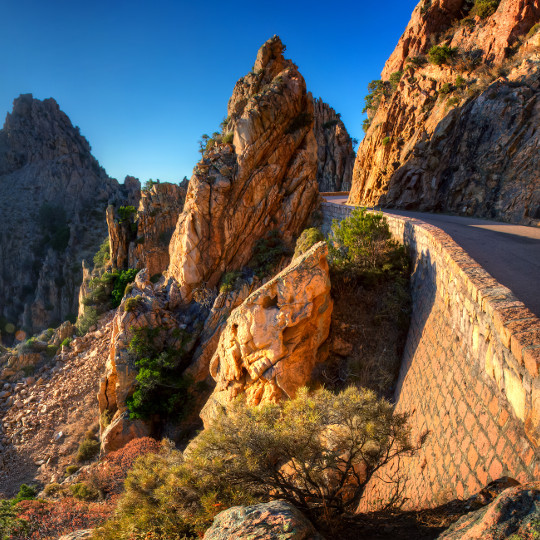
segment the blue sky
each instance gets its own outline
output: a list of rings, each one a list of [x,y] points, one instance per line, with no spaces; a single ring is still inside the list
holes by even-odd
[[[22,93],[31,93],[39,99],[53,97],[90,142],[94,154],[110,175],[121,180],[128,174],[147,180],[178,181],[191,172],[198,159],[197,142],[201,134],[215,132],[226,113],[227,102],[237,79],[251,70],[259,46],[274,34],[279,34],[287,48],[286,55],[297,64],[314,96],[321,97],[340,113],[351,135],[362,138],[363,99],[368,81],[379,77],[383,66],[406,26],[416,2],[412,0],[390,0],[374,2],[245,1],[227,2],[207,1],[115,0],[84,2],[80,0],[2,0],[0,10],[0,111],[3,119],[12,107],[13,99]]]

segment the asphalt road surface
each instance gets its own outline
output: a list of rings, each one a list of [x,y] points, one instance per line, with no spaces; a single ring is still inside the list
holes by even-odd
[[[509,288],[519,300],[523,302],[533,313],[540,317],[540,228],[509,224],[502,222],[440,214],[436,214],[388,209],[383,212],[419,219],[442,229],[474,259],[499,282]],[[327,196],[327,201],[346,205],[347,196]]]

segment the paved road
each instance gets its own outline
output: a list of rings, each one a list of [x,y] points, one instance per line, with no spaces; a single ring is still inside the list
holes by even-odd
[[[507,287],[534,313],[540,317],[540,228],[523,226],[487,220],[440,214],[436,214],[388,209],[386,213],[416,218],[439,227],[448,234],[498,281]],[[328,196],[327,201],[346,205],[347,196]]]

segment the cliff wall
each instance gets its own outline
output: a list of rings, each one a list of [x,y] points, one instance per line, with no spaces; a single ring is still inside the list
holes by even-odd
[[[420,452],[400,464],[401,494],[406,500],[406,508],[434,506],[457,497],[470,497],[489,482],[506,474],[523,482],[539,477],[538,445],[540,441],[540,321],[506,288],[499,284],[441,230],[417,220],[386,214],[393,236],[410,247],[414,268],[411,280],[413,304],[412,318],[395,397],[397,412],[410,412],[413,441],[426,434],[427,438]],[[370,483],[364,509],[370,509],[389,500],[395,487],[379,479]],[[344,219],[353,208],[324,202],[322,206],[326,225],[333,219]],[[382,471],[381,478],[393,470]]]
[[[449,212],[527,224],[537,224],[540,219],[539,139],[540,101],[540,27],[534,26],[540,19],[539,0],[504,0],[492,6],[495,11],[478,11],[471,2],[460,0],[422,0],[414,10],[410,23],[382,72],[381,81],[373,81],[366,105],[368,115],[366,135],[357,153],[349,202],[355,204]]]

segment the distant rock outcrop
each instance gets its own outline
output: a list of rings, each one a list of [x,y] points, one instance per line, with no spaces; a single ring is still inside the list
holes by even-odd
[[[320,192],[350,191],[352,174],[355,158],[352,139],[348,133],[338,113],[319,98],[314,100],[314,132],[317,143],[317,179]]]
[[[129,215],[125,212],[121,215],[118,209],[111,207],[107,208],[107,221],[111,251],[111,259],[113,268],[123,269],[128,268],[146,268],[151,276],[163,273],[169,265],[169,243],[179,217],[183,209],[187,188],[187,181],[179,185],[167,182],[161,183],[157,182],[142,190],[137,212]]]
[[[370,126],[358,151],[349,203],[448,212],[529,224],[539,223],[540,217],[540,159],[538,151],[540,133],[537,128],[540,120],[540,33],[532,26],[540,19],[540,6],[536,0],[504,0],[490,3],[491,10],[481,12],[482,17],[469,9],[473,3],[460,0],[422,0],[413,13],[411,21],[372,92],[368,112]]]
[[[170,245],[170,263],[168,275],[179,282],[183,298],[189,301],[193,290],[203,284],[214,288],[224,272],[239,269],[248,264],[252,256],[255,244],[271,230],[278,230],[284,242],[291,244],[294,237],[300,233],[318,202],[316,143],[313,133],[313,103],[306,91],[305,81],[294,64],[283,56],[284,46],[276,35],[259,49],[253,71],[237,82],[228,106],[228,114],[222,135],[218,133],[206,143],[203,157],[196,167],[189,185],[184,211],[179,220]]]
[[[232,312],[220,337],[218,346],[210,364],[210,373],[216,382],[215,390],[200,414],[206,427],[214,416],[218,407],[224,407],[239,394],[245,394],[249,405],[254,405],[294,397],[297,389],[313,381],[316,364],[321,361],[319,348],[328,337],[333,303],[330,297],[330,278],[326,259],[327,245],[321,241],[303,255],[295,260],[284,270],[249,296],[241,305]]]
[[[53,99],[37,100],[27,93],[14,100],[13,112],[8,114],[0,136],[0,317],[2,337],[6,338],[20,327],[32,332],[54,325],[77,313],[78,287],[81,282],[81,260],[91,258],[106,235],[105,212],[108,203],[125,199],[129,194],[116,180],[109,178],[92,155],[90,145]]]

